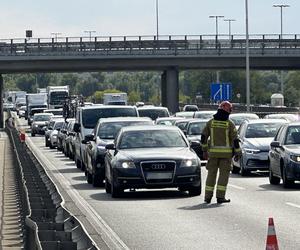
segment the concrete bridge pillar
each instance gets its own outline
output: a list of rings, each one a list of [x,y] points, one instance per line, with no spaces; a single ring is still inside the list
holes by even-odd
[[[161,88],[162,106],[164,106],[168,108],[171,113],[174,113],[179,111],[179,73],[177,68],[172,67],[164,71],[161,78],[162,84],[161,83]]]
[[[4,119],[3,104],[3,95],[4,97],[3,90],[3,78],[1,74],[0,75],[0,129],[4,128]]]

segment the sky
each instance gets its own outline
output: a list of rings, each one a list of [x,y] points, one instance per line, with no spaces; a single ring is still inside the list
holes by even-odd
[[[33,38],[46,38],[53,37],[53,33],[58,33],[62,37],[75,37],[88,36],[88,31],[97,31],[91,36],[133,36],[156,35],[156,0],[32,0],[1,0],[0,29],[0,39],[25,38],[25,30],[33,30]],[[235,19],[231,24],[231,34],[245,34],[245,0],[158,0],[159,18],[159,35],[211,35],[216,33],[216,21],[209,15],[222,15],[226,18]],[[280,8],[273,8],[272,4],[290,4],[289,8],[283,8],[283,34],[300,34],[300,0],[248,0],[249,18],[249,34],[280,34]],[[218,25],[219,34],[229,34],[228,23],[219,18]]]

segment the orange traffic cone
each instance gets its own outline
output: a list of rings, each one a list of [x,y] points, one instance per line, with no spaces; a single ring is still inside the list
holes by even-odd
[[[269,218],[268,228],[268,232],[266,246],[266,250],[279,250],[276,234],[274,224],[273,218]]]

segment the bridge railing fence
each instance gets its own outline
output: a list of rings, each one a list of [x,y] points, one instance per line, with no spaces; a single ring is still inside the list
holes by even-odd
[[[74,54],[83,53],[100,53],[118,52],[138,53],[140,52],[157,54],[162,53],[176,54],[193,52],[200,53],[226,54],[229,50],[232,53],[245,53],[246,44],[244,35],[233,35],[229,37],[228,35],[202,35],[198,36],[194,35],[179,35],[165,36],[163,35],[158,37],[154,36],[136,36],[86,37],[66,37],[44,38],[34,38],[26,39],[22,38],[12,39],[0,39],[0,56],[19,55],[55,55],[58,53]],[[262,54],[274,49],[289,53],[289,49],[300,49],[300,35],[285,35],[283,36],[270,34],[264,35],[251,35],[249,38],[249,48],[251,53],[258,54]]]

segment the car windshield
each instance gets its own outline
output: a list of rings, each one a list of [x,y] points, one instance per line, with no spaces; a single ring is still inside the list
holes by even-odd
[[[50,104],[53,105],[62,105],[67,97],[68,97],[68,92],[64,91],[55,91],[50,94]]]
[[[209,119],[213,118],[213,116],[216,112],[201,113],[199,112],[200,113],[195,112],[194,117],[195,118],[205,119]]]
[[[124,132],[119,143],[119,149],[144,148],[148,148],[169,147],[187,147],[186,143],[179,131],[169,130],[141,130],[139,131],[130,131]]]
[[[64,123],[63,121],[59,122],[56,122],[54,126],[54,129],[61,129]]]
[[[136,111],[133,107],[129,107],[127,108],[109,108],[93,109],[89,109],[83,110],[82,114],[83,126],[86,128],[94,128],[99,118],[118,117],[136,117],[137,115]]]
[[[97,135],[102,139],[114,139],[121,128],[126,126],[141,125],[149,125],[151,124],[151,120],[150,122],[142,121],[124,121],[122,122],[113,122],[103,123],[100,127]]]
[[[243,121],[247,119],[248,120],[260,119],[258,118],[260,117],[252,116],[238,116],[234,117],[230,117],[230,121],[231,119],[236,126],[240,126]]]
[[[50,115],[37,115],[39,116],[34,116],[34,121],[49,121],[51,117]]]
[[[282,124],[280,123],[258,123],[256,124],[249,124],[246,131],[245,137],[248,138],[260,138],[271,137],[275,137],[277,131]]]
[[[183,121],[175,123],[176,126],[182,130],[184,130],[185,129],[188,122],[189,121]]]
[[[138,112],[139,112],[139,116],[142,117],[149,117],[153,120],[155,120],[160,117],[169,117],[169,115],[166,109],[139,109]]]
[[[206,124],[206,122],[194,122],[189,125],[187,134],[190,135],[200,135]]]
[[[293,126],[289,127],[287,132],[286,135],[285,145],[294,144],[300,144],[300,126]]]
[[[174,124],[176,120],[159,120],[159,122],[158,120],[156,124],[159,125],[168,125],[169,126],[174,125]]]

